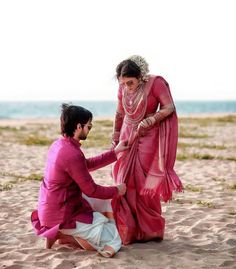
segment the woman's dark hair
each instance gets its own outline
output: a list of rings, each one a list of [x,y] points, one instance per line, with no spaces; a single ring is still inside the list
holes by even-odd
[[[118,64],[118,66],[116,68],[116,78],[119,79],[119,77],[134,77],[138,79],[141,77],[141,73],[140,69],[137,64],[130,60],[125,60]]]
[[[90,119],[91,121],[93,116],[90,111],[80,106],[77,106],[63,103],[61,106],[61,118],[60,116],[61,124],[61,134],[72,138],[77,127],[77,124],[80,123],[81,125],[85,125]]]

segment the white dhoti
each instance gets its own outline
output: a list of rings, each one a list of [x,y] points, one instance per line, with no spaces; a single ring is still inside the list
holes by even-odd
[[[83,245],[79,239],[80,238],[86,241],[95,249],[100,253],[100,252],[104,250],[104,247],[109,247],[113,249],[115,253],[118,252],[121,247],[122,243],[119,234],[112,216],[112,212],[110,204],[110,200],[103,200],[83,197],[87,199],[93,209],[94,210],[98,210],[101,212],[93,212],[93,222],[90,224],[80,222],[76,222],[76,228],[72,229],[61,229],[60,232],[64,234],[73,236],[77,242],[81,245],[82,248],[86,249],[86,246]],[[108,213],[106,212],[111,212],[111,218],[107,218],[104,213]]]

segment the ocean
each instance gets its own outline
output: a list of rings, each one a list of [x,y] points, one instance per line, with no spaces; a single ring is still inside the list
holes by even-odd
[[[63,101],[26,101],[28,102],[21,101],[17,102],[13,101],[0,101],[0,119],[11,119],[34,118],[52,118],[59,117],[60,113],[60,107]],[[202,114],[207,113],[207,114],[216,113],[236,113],[236,101],[175,101],[175,103],[178,115],[198,114]],[[82,106],[88,109],[92,112],[94,116],[104,116],[113,117],[116,109],[116,101],[72,101],[73,104]]]

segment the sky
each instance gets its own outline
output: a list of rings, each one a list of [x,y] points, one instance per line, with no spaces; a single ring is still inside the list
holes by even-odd
[[[172,95],[175,100],[236,100],[236,38],[235,29],[236,21],[234,0],[118,0],[80,0],[74,1],[28,0],[0,0],[0,101],[55,100],[116,100],[118,84],[115,78],[115,68],[119,62],[134,54],[142,55],[148,61],[151,74],[163,76],[170,84]]]

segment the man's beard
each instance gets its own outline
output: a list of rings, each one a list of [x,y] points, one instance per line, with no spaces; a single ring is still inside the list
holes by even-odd
[[[80,140],[86,140],[87,136],[83,133],[81,133],[79,137]]]

